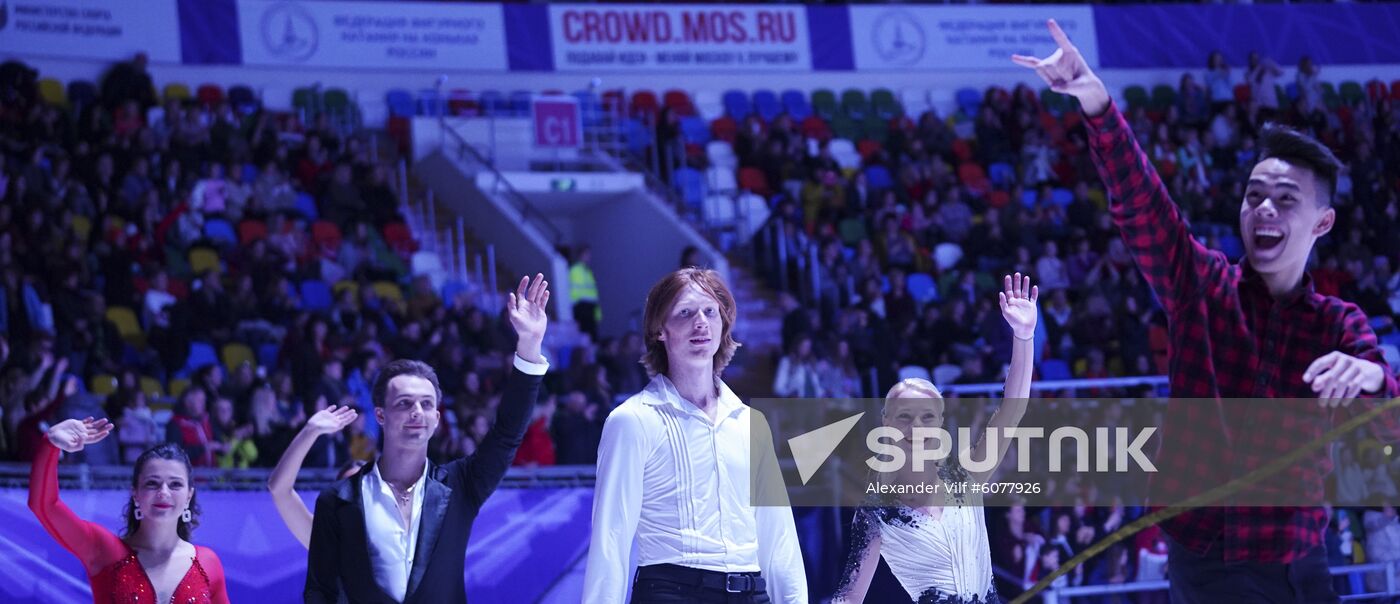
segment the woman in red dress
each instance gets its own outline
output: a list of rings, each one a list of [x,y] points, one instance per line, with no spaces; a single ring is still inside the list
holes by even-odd
[[[127,526],[124,540],[98,524],[81,519],[58,498],[57,467],[60,451],[75,452],[106,437],[112,429],[110,421],[69,419],[51,427],[31,469],[29,506],[46,530],[66,549],[83,561],[96,602],[226,604],[228,600],[222,564],[212,550],[188,542],[191,532],[198,523],[199,510],[191,482],[191,468],[187,454],[175,444],[160,444],[144,452],[135,462],[129,503],[125,512]]]

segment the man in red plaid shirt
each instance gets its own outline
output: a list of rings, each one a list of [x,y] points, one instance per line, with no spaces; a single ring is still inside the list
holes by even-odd
[[[1330,205],[1341,164],[1323,144],[1291,129],[1271,126],[1262,132],[1260,160],[1253,168],[1241,207],[1240,224],[1247,259],[1233,265],[1222,253],[1206,249],[1193,238],[1161,180],[1100,81],[1054,21],[1047,24],[1060,49],[1047,58],[1012,57],[1016,63],[1032,69],[1055,91],[1077,97],[1084,112],[1094,159],[1112,200],[1111,212],[1144,277],[1154,289],[1169,319],[1171,396],[1207,400],[1169,402],[1153,494],[1205,491],[1256,468],[1296,447],[1321,437],[1333,422],[1333,412],[1362,397],[1344,413],[1374,407],[1379,397],[1400,397],[1400,387],[1387,370],[1375,336],[1358,306],[1315,292],[1305,267],[1315,241],[1332,229],[1336,215]],[[1168,571],[1173,602],[1335,602],[1321,539],[1328,519],[1320,507],[1247,507],[1225,505],[1192,510],[1162,524],[1170,538]],[[1296,503],[1300,496],[1320,501],[1331,460],[1325,449],[1284,472]],[[1383,438],[1400,437],[1400,413],[1391,411],[1372,424]],[[1228,399],[1277,399],[1263,405]]]

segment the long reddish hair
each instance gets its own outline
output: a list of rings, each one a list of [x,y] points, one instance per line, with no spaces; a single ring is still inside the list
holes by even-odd
[[[717,271],[689,266],[670,273],[655,284],[648,293],[644,309],[645,349],[641,361],[651,376],[665,373],[670,366],[664,342],[659,339],[663,324],[675,302],[686,288],[693,284],[712,297],[718,302],[722,323],[719,347],[714,357],[714,373],[718,376],[729,363],[740,344],[732,336],[737,313],[733,296]]]

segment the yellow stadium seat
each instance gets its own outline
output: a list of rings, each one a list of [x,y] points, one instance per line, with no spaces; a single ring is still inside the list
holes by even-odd
[[[221,268],[218,253],[214,250],[202,247],[198,247],[192,249],[189,253],[189,259],[191,270],[197,275],[201,275],[208,271],[217,271]]]
[[[121,230],[125,229],[126,223],[124,219],[113,215],[108,215],[105,219],[103,229],[103,234],[116,230]]]
[[[123,306],[114,306],[107,309],[106,318],[113,323],[124,340],[135,345],[140,346],[144,344],[144,333],[133,310]]]
[[[349,280],[342,280],[336,282],[333,286],[333,292],[336,297],[339,297],[343,291],[349,289],[356,295],[358,295],[359,285],[357,282]]]
[[[190,89],[187,85],[180,83],[171,83],[164,87],[164,101],[177,100],[186,100],[192,97]]]
[[[404,299],[403,293],[398,284],[387,281],[380,281],[373,284],[373,289],[378,296],[382,299],[401,303]]]
[[[248,346],[244,344],[235,342],[227,344],[222,348],[221,354],[222,360],[227,370],[232,371],[245,362],[256,363],[254,351]]]
[[[93,394],[101,396],[109,395],[116,391],[118,383],[115,377],[109,374],[99,374],[93,376],[90,381],[89,387]]]
[[[164,391],[160,382],[156,379],[149,376],[143,376],[140,380],[140,386],[142,391],[150,398],[160,398],[164,396]]]
[[[190,380],[186,379],[173,379],[170,384],[170,392],[171,396],[178,397],[190,387]]]
[[[55,79],[49,78],[39,80],[38,84],[40,96],[46,103],[59,106],[67,106],[67,99],[65,89],[63,83]]]
[[[74,214],[71,219],[71,228],[79,240],[86,241],[91,233],[92,225],[91,219],[85,216]]]

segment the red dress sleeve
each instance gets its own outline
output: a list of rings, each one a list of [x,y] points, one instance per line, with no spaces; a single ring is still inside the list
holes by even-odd
[[[44,437],[31,468],[29,506],[45,530],[66,549],[79,558],[89,576],[93,576],[111,564],[126,556],[128,550],[118,537],[103,526],[83,520],[60,500],[58,492],[57,468],[60,450]]]
[[[196,546],[198,559],[209,581],[210,598],[214,604],[229,604],[226,586],[226,580],[221,561],[212,549],[202,546]]]

